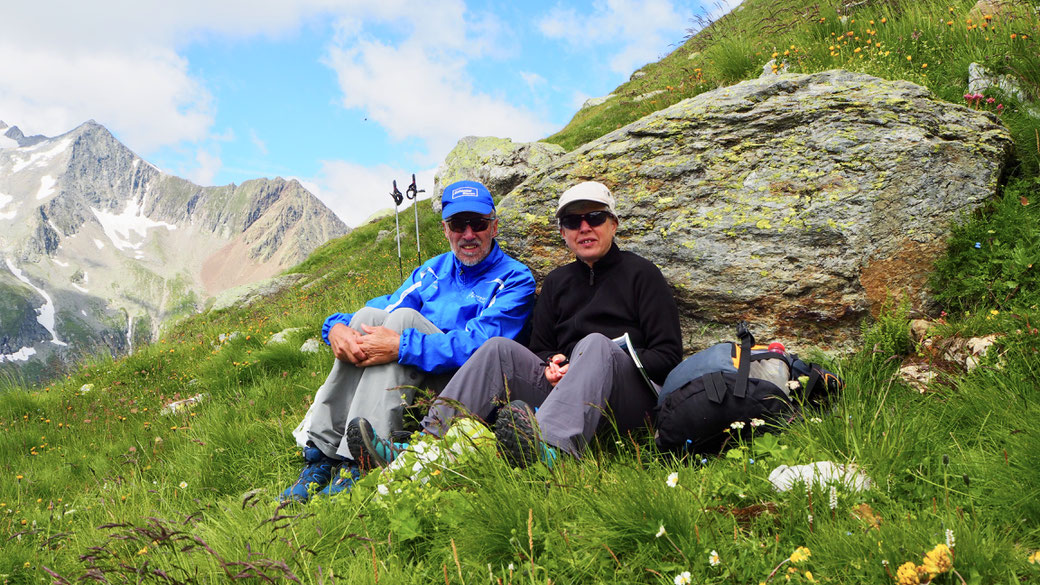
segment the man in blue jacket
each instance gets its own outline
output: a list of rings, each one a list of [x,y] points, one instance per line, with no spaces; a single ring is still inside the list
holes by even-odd
[[[321,333],[337,358],[327,379],[315,395],[314,402],[293,434],[303,451],[306,463],[297,481],[282,493],[280,499],[306,501],[313,489],[332,495],[349,488],[360,475],[357,460],[362,454],[350,452],[346,423],[360,416],[369,422],[374,431],[385,437],[402,426],[403,409],[411,400],[417,385],[444,383],[486,340],[498,336],[516,338],[530,315],[536,283],[527,267],[504,253],[494,238],[499,231],[493,200],[487,188],[475,181],[460,181],[447,186],[442,195],[442,225],[452,251],[435,257],[419,266],[395,293],[370,300],[356,313],[337,313],[327,317]]]

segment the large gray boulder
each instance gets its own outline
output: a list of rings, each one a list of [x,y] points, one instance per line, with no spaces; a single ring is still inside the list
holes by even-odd
[[[692,97],[582,146],[528,178],[499,204],[503,245],[530,266],[540,280],[550,269],[572,259],[560,240],[553,216],[555,200],[564,189],[584,179],[606,183],[616,195],[620,217],[619,245],[654,260],[671,283],[680,307],[687,352],[733,336],[733,323],[749,320],[760,340],[779,338],[795,348],[805,344],[848,349],[857,341],[862,319],[876,314],[891,297],[907,298],[916,308],[927,309],[931,301],[925,281],[936,259],[943,251],[952,222],[993,196],[1012,151],[1012,138],[994,115],[941,101],[921,86],[838,70],[814,74],[770,76]]]
[[[542,142],[516,143],[507,138],[466,136],[460,140],[437,170],[434,180],[434,194],[431,198],[433,209],[440,211],[440,194],[446,186],[461,180],[476,180],[485,185],[494,197],[498,198],[508,193],[538,169],[550,164],[564,155],[566,151],[560,146]]]

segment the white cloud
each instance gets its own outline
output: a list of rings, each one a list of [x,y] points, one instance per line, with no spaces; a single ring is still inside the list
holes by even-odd
[[[0,42],[0,109],[10,124],[21,124],[26,133],[61,134],[92,118],[116,131],[134,149],[147,150],[165,144],[202,137],[214,121],[210,94],[187,73],[187,63],[170,50],[159,48],[130,52],[102,51],[78,54],[33,44],[22,45],[15,40],[5,37]]]
[[[196,154],[195,158],[198,166],[188,170],[185,177],[197,185],[206,186],[212,185],[214,178],[223,166],[222,161],[218,153],[214,153],[203,149],[199,149]]]
[[[400,2],[409,9],[399,11],[385,10],[373,15],[366,25],[385,24],[411,31],[411,35],[399,40],[374,37],[357,19],[344,20],[340,25],[340,33],[328,52],[327,63],[337,74],[344,107],[363,109],[395,139],[418,138],[426,147],[425,152],[414,154],[421,164],[434,164],[440,161],[461,137],[468,135],[492,135],[524,141],[540,138],[552,130],[552,126],[532,112],[476,86],[466,68],[471,60],[496,56],[501,44],[495,42],[500,26],[488,15],[479,15],[468,20],[462,3],[437,4]]]
[[[546,79],[542,76],[533,72],[521,71],[519,74],[522,80],[528,85],[529,89],[534,90],[536,86],[541,86],[546,83]]]
[[[560,39],[577,48],[587,48],[606,45],[613,47],[620,44],[609,58],[610,67],[614,72],[626,74],[647,63],[657,60],[669,45],[679,41],[687,27],[688,18],[678,13],[670,0],[608,0],[594,2],[591,14],[582,14],[570,8],[556,7],[538,22],[539,31],[549,38]]]
[[[251,129],[250,132],[250,137],[251,141],[263,155],[268,155],[268,150],[266,144],[262,139],[260,139],[255,130]]]
[[[386,209],[393,211],[394,203],[390,193],[392,189],[392,181],[396,180],[400,190],[404,192],[411,181],[411,171],[406,171],[387,165],[368,167],[345,161],[322,161],[322,168],[317,178],[299,179],[303,186],[313,193],[346,223],[354,228],[378,211]],[[421,205],[429,205],[427,199],[432,196],[435,167],[415,172],[417,187],[427,192],[419,194]],[[406,199],[399,210],[403,213],[410,201]]]

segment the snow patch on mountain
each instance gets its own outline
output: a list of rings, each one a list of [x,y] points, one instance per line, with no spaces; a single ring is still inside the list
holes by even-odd
[[[14,197],[0,192],[0,219],[13,219],[17,213],[17,209],[12,209],[8,211],[5,211],[5,207],[14,200]]]
[[[163,227],[170,231],[178,229],[176,225],[150,219],[142,213],[142,201],[128,201],[124,210],[119,215],[93,208],[91,210],[101,225],[104,232],[115,247],[120,250],[138,250],[143,244],[149,229]],[[139,241],[135,243],[131,241],[131,232],[136,233]]]
[[[36,350],[31,347],[23,347],[18,351],[11,354],[0,354],[0,363],[7,361],[27,361],[32,356],[36,354]]]
[[[42,166],[66,150],[72,143],[72,139],[69,138],[55,142],[45,141],[33,146],[21,149],[28,152],[25,154],[19,153],[18,160],[15,161],[11,169],[11,173],[16,173],[26,168],[31,167]]]
[[[65,346],[66,344],[58,339],[55,331],[55,307],[50,295],[43,290],[37,287],[13,264],[9,258],[5,258],[5,263],[12,274],[18,279],[32,288],[46,300],[41,307],[36,309],[37,313],[37,321],[52,335],[51,343],[56,345]]]
[[[40,187],[36,195],[36,200],[42,200],[47,198],[54,194],[57,183],[56,179],[50,175],[44,175],[40,181]]]

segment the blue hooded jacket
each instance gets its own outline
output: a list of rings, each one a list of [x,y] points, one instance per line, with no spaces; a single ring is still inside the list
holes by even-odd
[[[487,340],[496,336],[516,338],[528,320],[534,302],[535,282],[530,271],[525,265],[505,254],[495,240],[488,256],[476,266],[464,266],[451,251],[432,258],[416,269],[394,293],[367,301],[366,306],[391,312],[399,308],[415,309],[441,330],[442,334],[423,334],[412,328],[401,333],[398,362],[431,373],[440,373],[458,368]],[[323,340],[329,345],[328,333],[336,323],[349,324],[354,313],[335,313],[325,320],[322,331]]]

